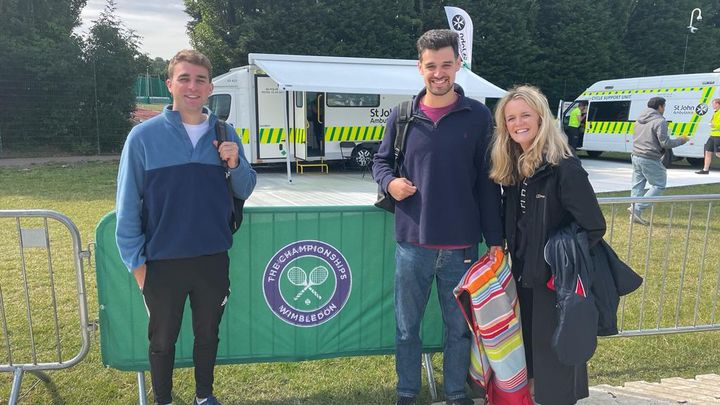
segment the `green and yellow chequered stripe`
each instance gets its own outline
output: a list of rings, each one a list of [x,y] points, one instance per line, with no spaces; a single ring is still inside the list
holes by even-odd
[[[379,141],[382,139],[384,131],[384,126],[338,126],[334,127],[326,127],[325,132],[325,142],[348,141]]]
[[[632,132],[634,126],[634,122],[612,122],[592,121],[588,121],[586,125],[586,133],[614,134],[627,134]]]
[[[635,122],[605,122],[595,121],[595,122],[587,122],[586,133],[603,134],[620,134],[624,135],[633,133]],[[696,122],[678,123],[670,122],[672,123],[668,123],[668,129],[669,135],[678,136],[693,136],[697,128]]]
[[[285,135],[286,131],[282,128],[260,128],[260,144],[279,144],[285,142]],[[304,142],[305,138],[305,129],[291,129],[289,142],[292,143],[296,142],[296,137],[298,142]]]
[[[701,118],[701,116],[694,112],[693,115],[688,126],[687,134],[694,135],[696,130],[697,125]],[[700,102],[700,104],[708,104],[712,96],[714,91],[714,87],[708,87],[703,90]]]
[[[243,144],[248,144],[250,143],[249,134],[249,128],[235,128],[236,134],[237,132],[238,137],[240,137],[242,145]]]
[[[712,87],[675,87],[673,88],[666,88],[644,89],[622,90],[593,91],[586,91],[582,93],[580,97],[586,97],[602,95],[615,95],[638,94],[668,93],[673,92],[703,91],[705,91],[708,89],[712,89]]]
[[[384,126],[356,126],[338,127],[325,127],[325,142],[350,141],[381,141],[384,131]],[[276,144],[284,142],[284,138],[285,130],[281,128],[260,128],[260,144]],[[306,133],[305,129],[291,129],[290,143],[302,143],[306,141]],[[243,129],[243,143],[249,143],[249,133],[248,129]],[[237,130],[240,136],[240,130]]]
[[[259,140],[261,144],[278,144],[284,142],[285,136],[285,130],[282,128],[261,128],[259,135]]]
[[[304,129],[294,129],[292,130],[291,131],[291,141],[289,142],[298,143],[304,143],[306,140],[306,130]]]
[[[697,104],[707,104],[713,95],[714,87],[686,87],[682,88],[669,88],[630,90],[587,92],[583,93],[582,96],[606,95],[619,94],[636,94],[687,91],[702,91],[701,97]],[[586,125],[586,133],[613,134],[632,134],[634,126],[634,122],[613,122],[589,121]],[[668,124],[668,130],[670,135],[677,136],[691,136],[695,135],[697,128],[697,124],[700,120],[701,116],[694,112],[689,122],[681,123],[672,122]]]

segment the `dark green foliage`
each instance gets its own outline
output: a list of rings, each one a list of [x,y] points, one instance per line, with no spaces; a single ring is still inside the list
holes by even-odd
[[[200,1],[186,1],[187,12],[194,18],[190,23],[190,35],[193,46],[207,55],[213,62],[215,75],[223,73],[232,67],[247,64],[247,53],[264,53],[399,58],[414,58],[413,43],[417,36],[422,33],[421,21],[417,18],[413,0],[367,0],[362,2],[319,0],[299,0],[290,2],[277,0],[257,1],[223,0],[204,0]]]
[[[0,78],[0,112],[0,157],[22,155],[108,153],[118,152],[131,124],[129,120],[135,101],[133,90],[137,70],[136,60],[139,55],[136,36],[123,28],[120,22],[114,17],[115,3],[110,0],[104,12],[94,24],[85,40],[72,32],[79,24],[79,15],[87,0],[24,1],[18,0],[0,0],[0,65],[3,73]]]
[[[185,0],[186,11],[192,18],[188,28],[193,46],[211,57],[215,76],[247,63],[248,52],[262,53],[416,59],[415,40],[427,29],[448,27],[443,7],[450,4],[467,10],[474,22],[473,71],[503,88],[522,83],[537,84],[548,96],[553,109],[559,99],[572,100],[594,82],[605,79],[682,73],[684,58],[686,73],[709,72],[720,66],[720,3],[716,0],[605,0],[597,2],[561,0],[519,0],[512,2],[493,0],[293,0]],[[164,78],[168,61],[138,53],[138,36],[125,28],[115,16],[115,0],[109,0],[107,8],[84,39],[73,33],[87,0],[0,0],[0,93],[0,156],[47,153],[108,153],[118,151],[130,125],[128,118],[135,102],[133,91],[137,74]],[[692,21],[698,30],[692,35],[687,28],[694,7],[702,8],[702,21]]]
[[[73,28],[77,26],[79,13],[85,1],[28,2],[20,0],[2,0],[0,4],[0,64],[3,70],[0,80],[0,112],[0,156],[4,155],[6,151],[24,149],[35,153],[52,148],[59,138],[82,135],[84,131],[82,108],[84,101],[83,96],[89,90],[89,83],[83,79],[84,66],[80,38],[71,34]]]
[[[135,95],[134,88],[137,76],[136,72],[141,68],[136,59],[139,54],[138,45],[138,37],[131,31],[127,30],[115,16],[115,0],[108,0],[107,6],[91,28],[85,51],[87,63],[92,70],[97,100],[88,110],[90,116],[97,117],[102,124],[102,135],[99,139],[98,151],[119,152],[124,139],[131,127],[130,114],[135,108]]]
[[[687,56],[685,66],[685,73],[709,72],[720,66],[720,3],[716,0],[636,0],[630,15],[624,45],[635,63],[632,75],[653,75],[682,73],[685,45],[687,40]],[[692,10],[697,7],[702,10],[703,21],[693,20],[693,25],[698,29],[693,35],[688,28]]]
[[[136,74],[145,76],[144,75],[148,74],[151,76],[159,77],[163,80],[167,78],[167,68],[170,60],[165,60],[160,57],[156,57],[152,60],[147,54],[139,54],[136,58],[136,64],[138,69]]]
[[[700,29],[689,37],[685,72],[709,72],[720,65],[720,14],[718,0],[606,0],[597,2],[560,0],[520,0],[513,2],[493,0],[390,0],[386,1],[308,0],[286,1],[275,0],[185,0],[188,14],[192,17],[189,27],[191,43],[213,60],[216,75],[246,63],[249,52],[394,58],[416,58],[414,44],[417,37],[427,29],[448,27],[443,7],[450,4],[464,9],[472,16],[474,26],[473,71],[504,88],[523,82],[538,85],[548,96],[553,108],[559,99],[573,99],[595,81],[614,78],[681,73],[686,34],[691,10],[695,7],[703,8],[703,21],[694,24]]]

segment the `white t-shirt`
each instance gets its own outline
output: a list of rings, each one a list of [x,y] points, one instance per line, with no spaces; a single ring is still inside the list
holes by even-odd
[[[194,148],[195,147],[200,138],[208,131],[209,127],[209,121],[206,116],[206,119],[202,123],[198,124],[189,124],[182,122],[188,134],[192,144]]]

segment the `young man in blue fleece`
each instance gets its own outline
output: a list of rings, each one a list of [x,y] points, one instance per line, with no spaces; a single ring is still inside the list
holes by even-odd
[[[218,328],[229,293],[229,260],[227,252],[233,243],[229,222],[233,209],[225,177],[223,162],[228,165],[233,192],[237,198],[247,199],[255,187],[257,175],[244,156],[241,143],[232,127],[227,130],[232,140],[218,145],[214,129],[218,118],[204,107],[213,89],[211,81],[211,64],[207,57],[195,50],[181,50],[169,62],[167,86],[173,97],[173,105],[165,108],[163,113],[133,128],[126,141],[120,160],[116,206],[117,214],[116,240],[123,261],[134,276],[142,292],[149,315],[149,357],[153,390],[156,404],[171,404],[172,379],[176,342],[180,328],[185,300],[190,297],[194,337],[193,362],[195,367],[196,395],[193,404],[220,404],[213,395],[213,376],[219,339]]]
[[[491,113],[485,105],[464,95],[462,88],[455,84],[456,73],[461,69],[457,34],[447,29],[426,31],[417,41],[419,74],[423,77],[425,86],[414,99],[411,120],[408,124],[399,175],[394,173],[394,153],[395,123],[399,114],[394,109],[389,116],[381,145],[374,157],[373,175],[375,180],[396,200],[395,217],[396,255],[395,288],[397,405],[414,405],[421,386],[421,351],[420,326],[429,297],[433,280],[437,280],[437,292],[445,328],[443,371],[446,405],[470,405],[474,402],[466,396],[465,383],[470,363],[471,334],[459,305],[455,301],[453,290],[476,259],[478,242],[484,241],[493,256],[502,248],[503,234],[500,212],[500,187],[488,177],[489,165],[488,148],[493,132]]]

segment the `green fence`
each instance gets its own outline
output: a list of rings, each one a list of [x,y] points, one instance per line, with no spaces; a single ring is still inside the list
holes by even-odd
[[[248,207],[245,211],[244,222],[230,251],[231,267],[231,292],[220,330],[219,364],[305,360],[344,356],[386,354],[394,352],[395,326],[393,307],[394,239],[394,221],[393,216],[372,206],[347,207]],[[110,213],[101,220],[96,229],[96,263],[102,359],[105,366],[128,371],[147,371],[147,315],[138,286],[120,260],[114,237],[116,222],[115,213]],[[433,291],[423,324],[422,336],[426,352],[440,350],[442,346],[443,328],[435,291]],[[177,346],[176,365],[182,367],[192,366],[192,331],[188,304]]]
[[[159,77],[155,76],[139,75],[136,80],[135,89],[136,100],[138,103],[153,104],[158,104],[162,103],[166,104],[171,103],[171,96],[164,81]]]

